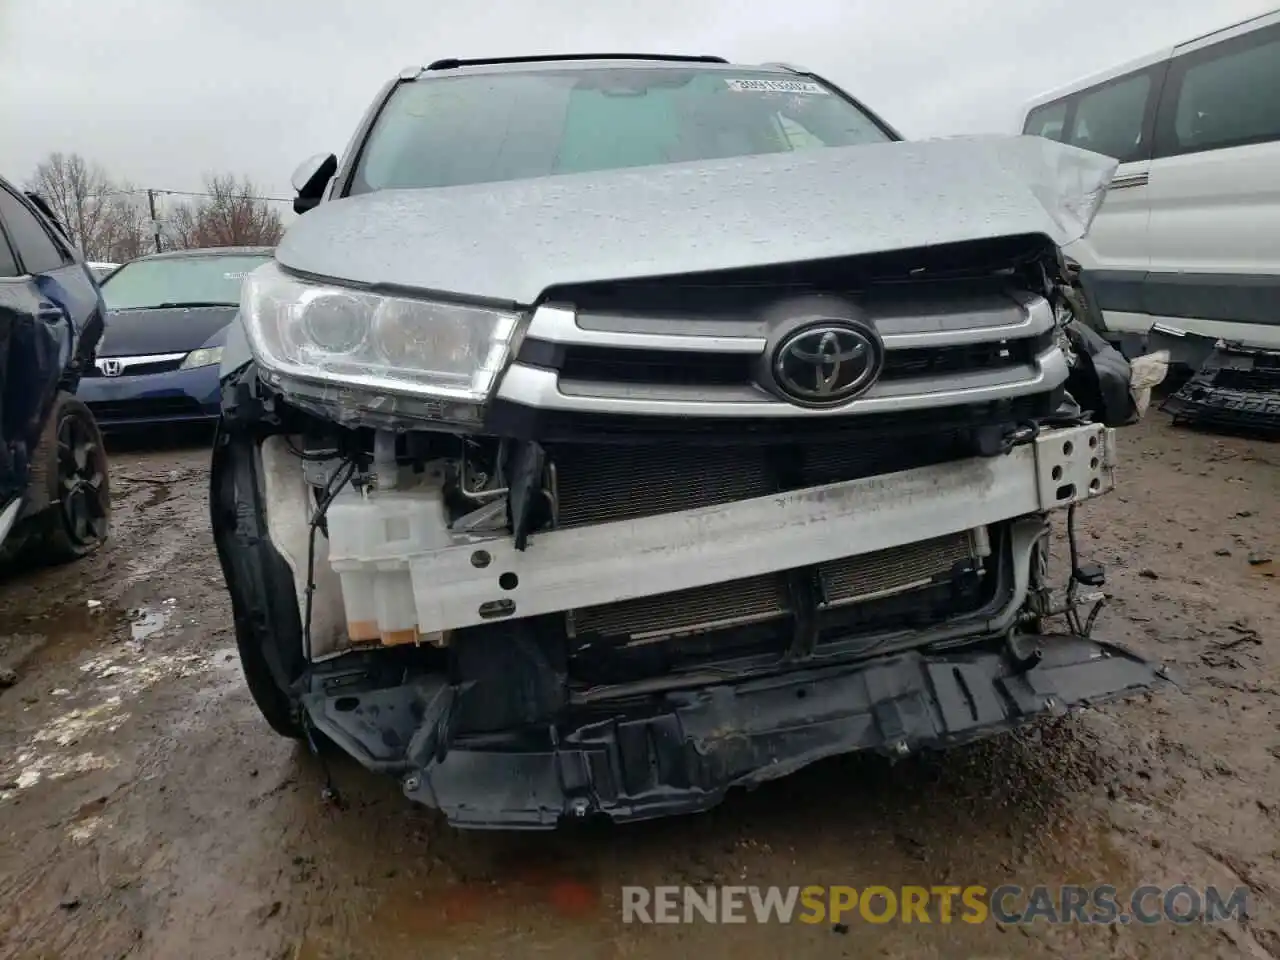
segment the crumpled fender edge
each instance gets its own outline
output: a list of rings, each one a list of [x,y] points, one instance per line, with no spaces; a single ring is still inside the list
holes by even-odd
[[[231,599],[238,645],[259,650],[282,696],[291,691],[306,666],[303,655],[301,618],[296,604],[292,573],[287,563],[269,539],[262,491],[257,469],[257,450],[254,436],[246,430],[229,430],[220,422],[216,431],[210,473],[210,518],[219,561]]]

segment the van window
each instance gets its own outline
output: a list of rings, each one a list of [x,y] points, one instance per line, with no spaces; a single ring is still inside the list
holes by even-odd
[[[1060,142],[1064,139],[1064,130],[1068,107],[1068,102],[1066,99],[1037,107],[1028,114],[1023,133],[1029,135],[1037,136]]]
[[[1082,93],[1077,104],[1068,143],[1114,158],[1121,162],[1137,159],[1142,155],[1144,120],[1146,116],[1148,99],[1151,92],[1151,74],[1144,72]]]
[[[1257,35],[1231,39],[1215,46],[1191,53],[1176,71],[1173,90],[1171,143],[1164,145],[1167,153],[1182,153],[1210,150],[1280,139],[1280,31],[1268,30],[1271,39]]]

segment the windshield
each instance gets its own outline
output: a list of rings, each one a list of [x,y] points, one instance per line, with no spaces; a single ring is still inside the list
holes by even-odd
[[[649,165],[884,142],[892,136],[852,103],[816,81],[757,71],[731,72],[682,67],[543,70],[426,79],[400,84],[381,112],[367,140],[349,192],[358,193],[391,188],[431,188]]]
[[[108,310],[146,309],[167,306],[239,305],[241,282],[246,274],[272,258],[267,254],[247,255],[215,255],[138,260],[127,264],[115,271],[100,287]]]

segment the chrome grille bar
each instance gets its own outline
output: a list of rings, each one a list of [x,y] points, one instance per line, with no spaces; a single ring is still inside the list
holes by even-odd
[[[1066,382],[1069,371],[1065,355],[1056,345],[1037,356],[1034,362],[991,371],[912,379],[878,384],[861,397],[839,407],[824,409],[801,408],[774,398],[760,389],[749,387],[670,387],[624,384],[562,383],[557,371],[515,363],[507,370],[497,394],[500,399],[540,409],[589,413],[687,417],[764,418],[847,416],[893,413],[1012,399],[1052,390]]]
[[[525,338],[564,345],[621,349],[762,355],[769,340],[763,323],[749,319],[703,320],[673,317],[637,317],[609,314],[580,317],[571,305],[547,304],[535,309]],[[984,343],[1037,336],[1046,333],[1055,325],[1052,309],[1042,296],[1011,297],[1000,309],[989,306],[964,309],[934,307],[906,314],[869,312],[888,350]]]

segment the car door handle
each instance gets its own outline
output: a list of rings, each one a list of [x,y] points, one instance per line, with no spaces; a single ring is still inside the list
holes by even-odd
[[[67,319],[67,313],[63,309],[52,303],[39,303],[37,310],[37,317],[44,322],[51,323],[62,322]]]
[[[1147,185],[1149,181],[1149,173],[1144,172],[1130,174],[1124,175],[1114,178],[1109,185],[1109,189],[1122,189]]]

